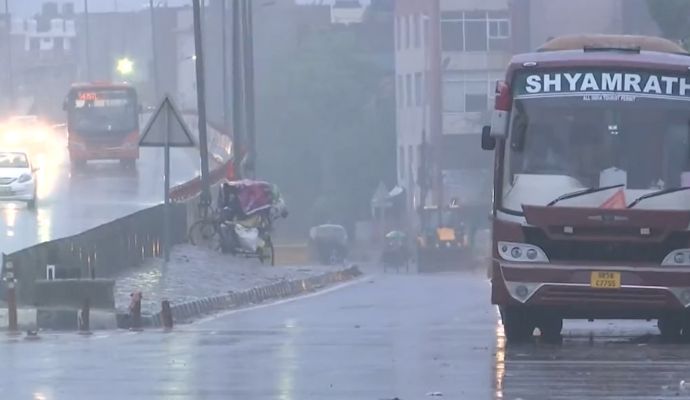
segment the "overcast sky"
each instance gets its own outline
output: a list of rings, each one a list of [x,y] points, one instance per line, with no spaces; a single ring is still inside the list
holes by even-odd
[[[148,7],[149,0],[88,0],[89,10],[91,12],[112,11],[117,10],[124,11],[139,10]],[[45,0],[9,0],[10,12],[24,17],[29,17],[39,12],[41,7]],[[170,6],[191,5],[191,0],[154,0],[155,4],[167,2]],[[83,12],[84,0],[57,0],[58,3],[74,3],[77,12]],[[296,0],[299,3],[317,3],[322,2],[329,5],[333,0]],[[279,1],[291,2],[295,0],[274,0]],[[370,1],[366,0],[361,2],[366,4]]]

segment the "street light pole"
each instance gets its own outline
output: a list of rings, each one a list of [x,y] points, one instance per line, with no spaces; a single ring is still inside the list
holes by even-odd
[[[233,112],[232,116],[233,122],[233,138],[232,149],[233,165],[236,177],[240,179],[243,177],[242,164],[243,140],[243,117],[242,113],[243,109],[242,104],[243,100],[242,57],[241,23],[242,19],[241,15],[242,7],[239,0],[233,0],[233,30],[232,34],[233,80],[232,88],[233,92]]]
[[[245,19],[243,26],[245,34],[244,36],[245,86],[246,124],[248,144],[247,145],[249,160],[248,166],[250,177],[255,178],[257,164],[256,137],[255,104],[254,69],[253,28],[253,21],[252,0],[245,0],[246,8],[244,13]]]
[[[228,83],[227,37],[228,33],[227,26],[227,0],[222,0],[222,14],[221,18],[222,30],[222,84],[223,112],[224,130],[228,133],[231,129],[230,98],[230,89]]]
[[[90,81],[91,79],[91,69],[90,46],[90,36],[89,19],[88,0],[84,0],[85,29],[85,48],[86,68],[86,72],[87,80]]]
[[[153,74],[153,89],[155,102],[159,101],[160,94],[159,77],[157,49],[156,20],[154,10],[154,0],[149,0],[150,14],[151,35],[152,45],[152,58],[153,66],[152,64]]]
[[[195,52],[197,92],[198,124],[201,165],[201,179],[202,183],[201,202],[201,206],[209,206],[211,202],[209,175],[209,168],[206,113],[205,94],[205,75],[203,49],[203,43],[201,31],[201,17],[200,0],[193,0],[194,35],[195,43]]]
[[[9,11],[9,0],[5,0],[6,34],[7,46],[8,80],[8,93],[10,101],[9,103],[11,108],[14,108],[15,102],[14,84],[13,63],[12,53],[11,23],[11,19]]]

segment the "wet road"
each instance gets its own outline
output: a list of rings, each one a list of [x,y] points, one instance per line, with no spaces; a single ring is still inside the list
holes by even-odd
[[[45,241],[74,234],[156,204],[163,201],[163,155],[161,149],[143,148],[136,170],[125,170],[116,162],[91,162],[84,171],[76,173],[71,172],[64,138],[55,138],[55,142],[34,157],[40,168],[37,179],[38,187],[37,210],[27,210],[22,203],[0,202],[0,251],[8,253]],[[174,149],[171,153],[172,183],[181,183],[194,177],[198,172],[198,149]]]
[[[155,331],[100,333],[87,338],[73,334],[46,335],[38,342],[0,338],[0,398],[53,399],[353,399],[426,399],[442,394],[445,399],[637,399],[690,398],[690,346],[659,343],[652,323],[573,323],[566,326],[567,335],[562,345],[532,344],[506,348],[495,309],[488,305],[488,284],[478,275],[446,275],[431,276],[393,275],[367,277],[355,284],[306,298],[223,315],[191,325],[178,327],[172,334]]]
[[[7,202],[0,203],[0,248],[7,253],[27,247],[37,243],[78,233],[101,224],[156,204],[163,201],[163,169],[162,153],[156,149],[142,149],[142,157],[135,172],[121,169],[118,163],[101,162],[88,165],[86,171],[71,175],[68,161],[42,168],[37,179],[39,187],[37,210],[27,210],[23,204]],[[190,150],[179,150],[172,156],[173,170],[172,177],[174,182],[181,183],[194,177],[197,168]]]

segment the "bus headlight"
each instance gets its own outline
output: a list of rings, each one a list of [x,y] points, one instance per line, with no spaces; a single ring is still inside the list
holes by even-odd
[[[662,262],[662,266],[690,266],[690,249],[678,249],[673,251],[672,251],[666,256]]]
[[[501,257],[502,258],[507,261],[518,262],[549,262],[548,257],[542,249],[536,246],[524,243],[506,242],[500,241],[498,244],[498,252]]]

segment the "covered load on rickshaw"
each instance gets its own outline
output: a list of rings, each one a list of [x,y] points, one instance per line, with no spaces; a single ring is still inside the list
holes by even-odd
[[[270,258],[273,263],[273,245],[270,235],[274,219],[287,217],[287,208],[278,188],[275,184],[262,181],[248,180],[226,181],[222,183],[218,201],[221,212],[221,249],[226,253],[256,256],[262,260]]]
[[[328,224],[322,224],[311,228],[309,235],[309,245],[311,251],[316,257],[321,264],[330,265],[339,265],[344,263],[348,252],[348,235],[346,230],[342,225]]]

